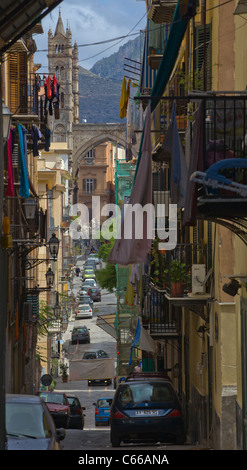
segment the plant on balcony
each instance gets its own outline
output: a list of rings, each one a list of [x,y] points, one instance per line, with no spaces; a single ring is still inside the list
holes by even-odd
[[[151,253],[152,258],[151,263],[151,277],[154,283],[156,284],[160,283],[162,287],[165,287],[166,277],[168,271],[165,267],[165,258],[163,253],[158,249],[160,240],[159,238],[156,238],[153,242]]]
[[[171,262],[169,271],[171,284],[171,295],[174,296],[181,296],[185,293],[184,292],[186,286],[186,282],[188,279],[188,272],[186,264],[177,260],[172,260]]]
[[[65,364],[61,364],[60,367],[60,371],[62,374],[62,380],[63,382],[67,382],[68,380],[68,366]]]

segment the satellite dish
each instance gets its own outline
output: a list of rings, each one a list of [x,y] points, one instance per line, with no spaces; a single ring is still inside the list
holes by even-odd
[[[52,381],[52,378],[50,374],[45,374],[41,377],[41,381],[42,385],[47,386],[51,385]]]

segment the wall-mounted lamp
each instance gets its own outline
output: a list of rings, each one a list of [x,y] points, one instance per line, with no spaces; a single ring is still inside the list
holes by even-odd
[[[229,295],[235,297],[233,296],[237,295],[239,289],[243,284],[246,288],[247,282],[247,275],[237,274],[235,275],[229,275],[224,277],[228,277],[230,280],[230,282],[223,285],[223,291]],[[237,280],[238,278],[240,281],[240,282]]]
[[[56,302],[53,308],[54,314],[56,319],[57,317],[57,320],[60,316],[61,311],[61,307],[59,303],[59,295],[57,291],[56,294]]]
[[[37,207],[37,203],[34,198],[30,197],[25,199],[25,203],[24,201],[23,204],[25,212],[26,219],[31,220],[33,220],[35,216],[35,214]]]
[[[54,276],[55,278],[54,272],[50,269],[52,268],[49,268],[45,275],[46,277],[47,286],[50,287],[48,286],[53,286],[54,280]]]
[[[49,250],[51,255],[54,260],[58,259],[57,258],[59,247],[59,241],[55,234],[53,233],[51,238],[50,239],[48,243],[49,247]]]

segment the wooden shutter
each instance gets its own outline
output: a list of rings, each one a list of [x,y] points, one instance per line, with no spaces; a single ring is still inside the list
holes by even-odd
[[[211,36],[212,36],[211,32],[212,28],[210,23],[206,27],[205,42],[206,40],[206,62],[205,64],[204,50],[205,52],[204,45],[204,25],[199,26],[195,27],[194,42],[194,76],[197,69],[199,73],[199,77],[201,84],[199,89],[203,89],[204,68],[206,65],[206,89],[209,90],[211,89],[212,73],[212,47]]]
[[[8,100],[10,109],[13,114],[18,113],[28,113],[27,104],[27,54],[24,52],[20,53],[14,52],[8,53],[8,65],[9,87],[9,93]]]
[[[19,87],[18,66],[18,54],[16,53],[9,53],[8,56],[8,65],[9,87],[9,91],[8,89],[9,94],[8,99],[9,107],[10,111],[14,114],[18,111],[19,103]]]

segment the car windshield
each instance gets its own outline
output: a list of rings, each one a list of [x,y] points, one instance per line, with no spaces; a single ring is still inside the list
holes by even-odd
[[[66,401],[63,395],[62,394],[54,393],[50,393],[42,392],[41,391],[40,396],[45,402],[50,403],[54,403],[63,405],[66,404]]]
[[[73,333],[83,333],[87,331],[87,328],[85,327],[80,327],[82,328],[77,328],[73,330]]]
[[[89,306],[87,305],[79,305],[79,309],[82,310],[89,310]]]
[[[52,434],[48,421],[43,408],[41,404],[34,404],[12,403],[6,403],[6,428],[8,437],[19,437],[42,438],[50,438]]]
[[[170,402],[173,400],[174,396],[171,388],[168,384],[164,383],[132,383],[130,384],[124,384],[119,394],[119,400],[123,406],[133,406],[137,404],[145,402],[145,403]]]

